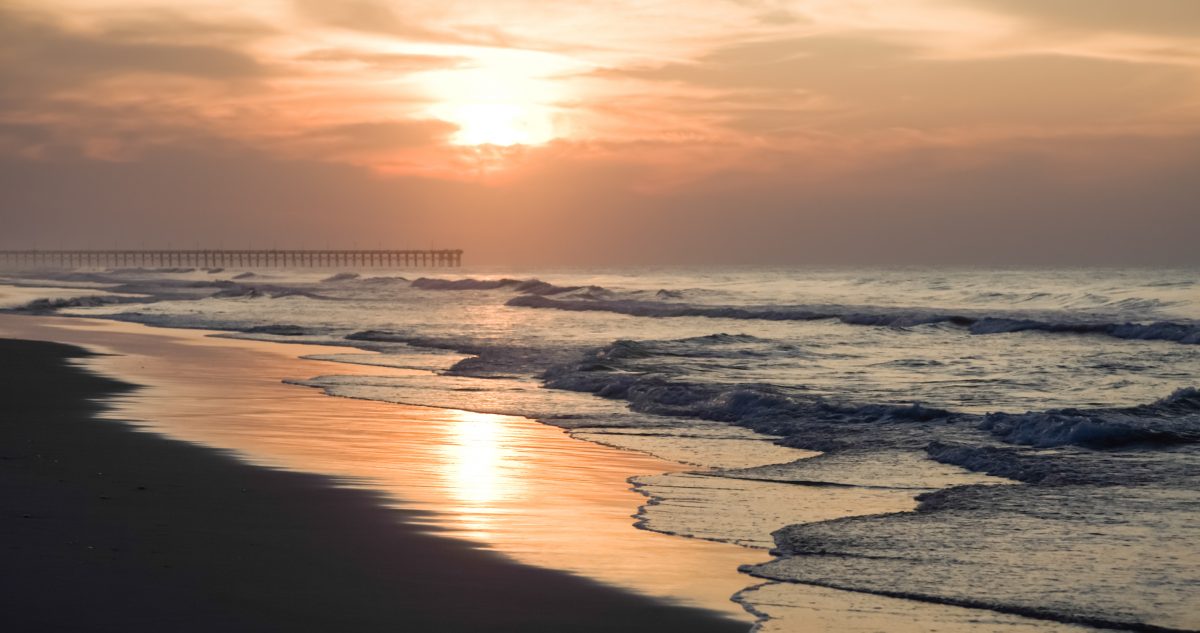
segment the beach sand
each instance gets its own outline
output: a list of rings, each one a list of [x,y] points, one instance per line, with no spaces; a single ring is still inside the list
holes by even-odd
[[[68,343],[103,354],[78,357],[73,349],[7,341],[0,350],[5,405],[0,442],[0,492],[6,501],[0,521],[7,563],[0,573],[0,611],[28,630],[377,630],[561,630],[748,631],[753,619],[731,596],[760,581],[737,572],[738,565],[769,560],[768,552],[633,529],[631,516],[646,499],[629,489],[629,476],[688,469],[684,465],[574,439],[559,429],[522,418],[331,397],[318,390],[281,382],[324,374],[403,375],[411,371],[299,358],[360,350],[212,337],[211,333],[92,319],[0,315],[0,337]],[[1076,631],[1080,628],[983,611],[792,584],[769,583],[744,593],[770,619],[761,630],[868,633]],[[95,376],[116,376],[139,386],[134,390]]]
[[[373,490],[353,489],[326,477],[244,463],[217,449],[132,430],[128,425],[97,420],[106,400],[129,399],[130,387],[79,368],[87,358],[83,350],[56,344],[6,340],[0,342],[0,379],[5,414],[0,422],[0,490],[5,501],[0,526],[5,551],[0,606],[7,626],[19,630],[321,631],[404,630],[461,631],[745,631],[749,626],[726,615],[674,605],[569,574],[520,564],[466,540],[437,535],[439,520],[426,511],[402,508]],[[289,388],[334,402],[312,390]]]

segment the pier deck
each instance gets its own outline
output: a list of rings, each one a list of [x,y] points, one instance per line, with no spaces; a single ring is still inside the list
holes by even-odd
[[[459,249],[423,250],[236,250],[215,249],[175,250],[34,250],[0,250],[0,269],[46,268],[181,267],[206,268],[322,268],[345,267],[351,268],[460,267],[463,251]]]

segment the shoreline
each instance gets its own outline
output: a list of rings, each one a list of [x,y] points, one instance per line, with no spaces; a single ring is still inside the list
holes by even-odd
[[[92,353],[65,344],[0,340],[6,406],[13,413],[5,422],[4,486],[11,509],[3,525],[9,544],[3,607],[9,622],[30,628],[62,626],[106,630],[283,630],[372,630],[384,626],[425,626],[435,630],[544,630],[745,631],[749,625],[698,609],[674,606],[569,574],[516,563],[473,544],[432,534],[421,512],[384,506],[373,492],[349,489],[326,477],[244,464],[216,449],[135,430],[132,426],[98,421],[100,411],[135,388],[76,366]]]
[[[143,398],[118,398],[114,403],[120,421],[139,429],[236,457],[235,462],[314,474],[334,487],[365,491],[377,507],[401,510],[422,531],[466,540],[469,546],[500,552],[507,559],[542,569],[561,570],[574,577],[582,576],[606,588],[617,587],[664,603],[695,607],[705,614],[740,624],[741,628],[773,633],[791,631],[797,625],[807,630],[849,633],[876,633],[883,630],[918,633],[934,625],[952,632],[1005,630],[1013,633],[1037,630],[1074,630],[1078,628],[992,612],[826,588],[816,585],[768,582],[736,572],[744,565],[751,565],[756,553],[765,561],[772,559],[765,551],[685,536],[676,536],[635,525],[628,511],[647,503],[644,491],[629,489],[629,474],[603,482],[608,493],[630,494],[637,498],[616,516],[621,536],[617,544],[624,546],[630,532],[659,538],[648,541],[653,548],[664,549],[653,562],[675,569],[626,563],[623,569],[580,569],[562,565],[562,559],[542,560],[548,549],[552,558],[561,553],[562,543],[533,538],[518,542],[495,542],[505,536],[488,530],[502,525],[505,513],[500,511],[501,522],[487,526],[488,516],[457,516],[460,525],[447,526],[445,500],[440,504],[413,504],[407,495],[397,500],[395,489],[382,488],[365,481],[381,473],[348,473],[326,468],[305,467],[313,452],[268,457],[254,445],[249,452],[240,444],[256,432],[225,434],[193,424],[197,417],[213,417],[213,410],[185,412],[183,425],[163,425],[146,411],[168,411],[181,404],[178,398],[157,399]],[[402,374],[419,370],[395,370],[377,365],[309,358],[304,350],[326,355],[337,347],[233,338],[204,329],[176,328],[74,316],[0,315],[0,332],[16,330],[24,338],[46,338],[103,349],[114,355],[92,357],[83,363],[102,375],[137,376],[150,379],[156,390],[170,392],[172,385],[160,379],[166,374],[179,373],[178,365],[195,364],[197,360],[209,361],[204,374],[173,376],[210,382],[230,368],[229,358],[206,358],[195,350],[213,348],[242,354],[240,372],[265,368],[270,372],[308,372],[314,365],[334,368],[338,374],[397,372]],[[533,444],[550,443],[549,453],[561,452],[564,446],[592,448],[581,455],[585,470],[606,467],[638,476],[653,472],[687,470],[687,466],[651,457],[627,448],[615,448],[576,437],[568,431],[530,419],[330,396],[322,389],[277,381],[278,375],[254,376],[260,382],[268,383],[270,392],[286,393],[289,400],[304,400],[303,412],[312,407],[340,417],[349,410],[402,423],[404,427],[422,428],[446,423],[437,414],[456,413],[467,418],[498,418],[503,427],[516,427],[522,432],[535,431],[528,439]],[[588,533],[586,554],[595,560],[620,561],[645,543],[619,552],[595,544],[605,542],[605,534]],[[434,457],[423,444],[456,438],[444,434],[440,436],[422,436],[417,444],[407,443],[406,448],[428,453],[415,457],[418,462]],[[486,496],[495,493],[470,485],[451,495]],[[563,507],[541,509],[552,513],[575,512],[580,498],[574,497]],[[133,360],[140,355],[143,360],[170,360],[170,366],[146,366]],[[572,471],[578,464],[573,461],[541,464]],[[591,519],[572,514],[570,523],[591,527]],[[537,537],[560,536],[543,530]],[[563,469],[557,468],[543,473],[563,474]],[[357,348],[344,348],[350,353],[363,353]],[[220,407],[221,415],[229,415],[228,407]],[[717,576],[702,576],[718,568]],[[226,394],[223,381],[218,399]],[[310,436],[305,435],[303,444],[312,444]],[[194,406],[196,402],[184,402],[184,407]],[[295,413],[303,409],[294,407],[287,411]],[[605,552],[604,556],[593,556],[596,551]],[[450,515],[463,508],[450,508]],[[309,425],[305,433],[318,429]],[[114,419],[111,411],[103,417]]]

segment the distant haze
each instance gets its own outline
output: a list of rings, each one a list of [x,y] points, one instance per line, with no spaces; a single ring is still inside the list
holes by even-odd
[[[451,247],[467,249],[467,263],[528,264],[1200,264],[1200,2],[1193,0],[696,0],[545,3],[521,0],[423,2],[294,0],[288,1],[0,0],[0,248],[116,247]]]

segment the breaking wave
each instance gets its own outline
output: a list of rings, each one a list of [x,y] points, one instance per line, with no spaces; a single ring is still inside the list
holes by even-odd
[[[7,309],[13,312],[25,312],[38,314],[54,312],[58,310],[70,308],[91,307],[137,303],[145,303],[148,299],[144,297],[140,297],[105,295],[88,296],[65,298],[42,298],[31,301],[21,306]]]
[[[211,298],[244,298],[251,299],[266,298],[275,299],[289,297],[300,297],[318,300],[330,300],[331,297],[289,286],[265,285],[250,285],[233,283],[212,294]]]
[[[1120,339],[1137,340],[1157,340],[1177,342],[1183,344],[1200,344],[1200,324],[1192,323],[1161,322],[1143,323],[1084,323],[1050,322],[1027,319],[999,318],[984,318],[970,324],[969,329],[972,334],[988,334],[1036,331],[1051,333],[1098,334]]]
[[[424,336],[411,333],[386,330],[366,330],[347,334],[344,338],[369,348],[371,343],[398,344],[431,349],[455,352],[469,356],[450,366],[444,373],[453,376],[486,377],[513,376],[526,376],[540,372],[545,368],[565,361],[578,355],[580,351],[573,348],[545,348],[517,345],[508,345],[457,338],[453,339]]]
[[[746,383],[699,382],[669,375],[664,359],[662,372],[642,370],[636,361],[655,356],[668,357],[685,349],[690,356],[712,346],[761,341],[751,336],[721,334],[687,339],[645,342],[620,340],[602,348],[590,350],[574,362],[552,366],[542,376],[546,387],[594,394],[604,398],[625,400],[632,411],[647,414],[694,418],[731,423],[769,434],[783,436],[788,445],[819,450],[842,449],[852,443],[889,442],[895,445],[923,446],[932,438],[968,435],[998,439],[1007,444],[1048,448],[1068,445],[1096,449],[1109,449],[1141,444],[1160,445],[1200,442],[1200,393],[1194,388],[1182,389],[1154,403],[1125,408],[1063,409],[1017,413],[970,414],[913,403],[846,403],[808,394],[802,387]],[[912,429],[908,424],[920,424],[924,428]]]
[[[575,311],[597,311],[653,318],[692,317],[776,321],[806,321],[832,319],[851,325],[886,327],[909,327],[942,323],[965,328],[972,334],[980,335],[1034,331],[1048,333],[1095,334],[1129,340],[1158,340],[1189,344],[1200,344],[1200,323],[1159,321],[1148,323],[1124,322],[1095,322],[1079,319],[1058,321],[1039,319],[942,312],[924,309],[818,305],[741,307],[737,306],[718,306],[625,299],[606,300],[554,299],[535,295],[514,297],[507,302],[508,306]]]
[[[132,268],[120,268],[110,269],[108,272],[115,274],[184,274],[196,272],[197,268],[180,267],[142,268],[140,267]],[[224,269],[203,269],[207,272],[218,272]]]
[[[1200,390],[1185,387],[1155,402],[1131,407],[1068,408],[1018,413],[974,414],[912,404],[841,402],[807,393],[801,386],[706,381],[673,370],[679,356],[728,355],[757,350],[771,341],[751,336],[718,334],[665,341],[616,341],[544,372],[544,386],[622,400],[636,413],[725,422],[779,437],[777,444],[822,451],[827,468],[803,468],[807,461],[709,474],[801,485],[868,485],[872,479],[839,479],[863,461],[888,461],[870,455],[912,455],[1029,485],[968,485],[920,495],[918,511],[790,525],[775,532],[777,560],[746,568],[754,576],[1094,626],[1144,631],[1188,630],[1188,613],[1146,607],[1159,601],[1180,602],[1194,576],[1173,571],[1178,554],[1169,547],[1187,548],[1180,531],[1159,527],[1188,519],[1197,463],[1192,445],[1200,440]],[[680,531],[658,508],[671,502],[654,500],[640,516],[651,529]],[[1074,580],[1089,590],[1051,593],[1064,565],[1085,571]],[[929,472],[907,464],[913,480],[899,483],[919,487]],[[1164,547],[1158,532],[1171,533],[1174,545]],[[970,578],[988,578],[983,591]],[[1074,543],[1065,555],[1060,550],[1065,541]],[[1086,530],[1087,542],[1076,540]]]
[[[596,293],[607,293],[606,289],[596,286],[560,286],[536,279],[529,279],[525,280],[506,278],[496,279],[481,279],[467,278],[459,279],[419,278],[410,282],[413,288],[426,290],[461,291],[507,289],[527,295],[538,296],[546,296],[585,291]]]
[[[1071,445],[1099,449],[1116,448],[1139,444],[1174,444],[1200,442],[1200,395],[1195,388],[1185,388],[1155,403],[1126,408],[1090,409],[1059,409],[1019,414],[997,413],[985,415],[978,426],[1007,443],[1045,448]]]
[[[461,291],[468,290],[490,290],[511,287],[524,283],[520,280],[504,278],[504,279],[483,280],[470,278],[456,279],[426,278],[422,277],[411,282],[412,288],[431,290]]]
[[[307,336],[314,333],[310,328],[292,324],[270,324],[268,325],[255,326],[242,329],[242,332],[248,334],[265,334],[277,336]]]
[[[744,569],[755,576],[873,594],[982,609],[1053,621],[1124,630],[1161,632],[1194,630],[1197,620],[1189,605],[1197,575],[1194,567],[1179,565],[1179,558],[1193,547],[1186,532],[1166,528],[1189,518],[1195,495],[1172,488],[1077,485],[1039,486],[974,486],[947,489],[922,495],[916,512],[858,517],[790,526],[774,532],[778,559]],[[1071,575],[1072,583],[1064,586],[1064,573]]]

